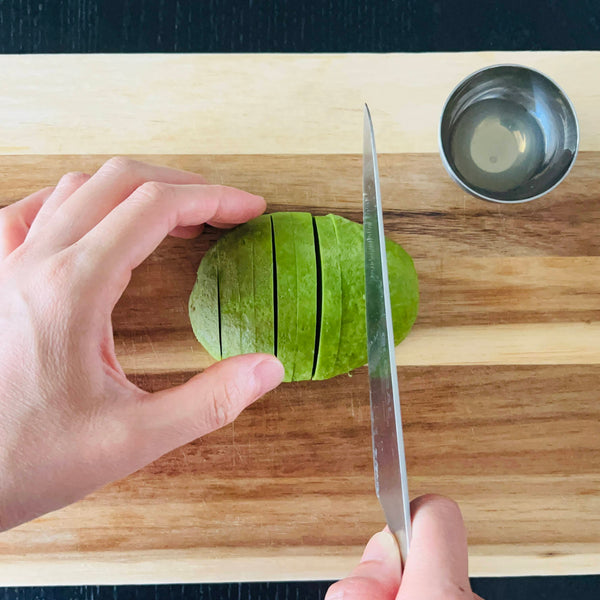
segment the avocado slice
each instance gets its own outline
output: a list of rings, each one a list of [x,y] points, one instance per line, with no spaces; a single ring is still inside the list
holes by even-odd
[[[218,244],[219,248],[218,261],[219,287],[219,294],[221,317],[221,346],[222,358],[227,358],[243,353],[240,326],[240,293],[238,277],[238,264],[240,260],[245,261],[247,255],[241,252],[241,241],[244,237],[242,228],[232,231],[221,238]]]
[[[339,216],[333,214],[333,220],[340,258],[342,310],[340,337],[336,362],[335,373],[346,373],[353,369],[364,364],[366,355],[366,323],[365,300],[364,251],[363,243],[362,226]]]
[[[255,299],[253,249],[257,226],[254,221],[246,224],[243,230],[243,234],[238,237],[238,244],[237,251],[242,255],[237,261],[238,303],[237,325],[239,329],[241,354],[256,352],[255,317]]]
[[[417,275],[412,258],[400,245],[386,238],[386,254],[388,265],[388,272],[393,323],[394,342],[397,346],[409,333],[417,317],[419,301],[419,288]]]
[[[271,215],[273,228],[274,248],[274,265],[276,274],[277,296],[276,328],[277,332],[276,344],[277,356],[285,367],[284,381],[288,382],[293,380],[297,346],[298,327],[297,298],[296,246],[296,235],[292,213],[275,213]]]
[[[295,233],[296,272],[297,279],[296,290],[297,331],[296,352],[292,381],[297,381],[311,379],[314,366],[315,340],[317,324],[317,271],[314,228],[312,215],[308,213],[291,213],[289,219]]]
[[[274,325],[274,278],[272,224],[270,215],[263,215],[250,222],[253,224],[252,235],[252,258],[254,286],[253,292],[254,300],[254,326],[255,344],[254,351],[263,353],[274,354],[275,350]]]
[[[335,370],[340,341],[342,314],[342,298],[340,258],[333,215],[314,217],[317,230],[317,238],[320,258],[321,276],[320,297],[321,307],[319,335],[316,364],[313,379],[318,380],[327,379],[337,374]]]
[[[277,295],[277,355],[285,367],[284,381],[290,381],[310,379],[313,372],[317,303],[316,292],[316,260],[312,219],[310,213],[273,213],[272,218],[275,249],[275,260]]]
[[[212,357],[217,360],[221,359],[220,319],[218,281],[218,244],[207,251],[198,269],[197,279],[190,295],[188,306],[192,328],[196,337]]]
[[[364,231],[361,225],[338,216],[333,216],[339,246],[342,281],[342,324],[335,373],[346,373],[365,364],[367,359],[364,250]],[[418,284],[416,272],[411,257],[397,244],[387,238],[386,246],[394,335],[394,341],[396,345],[406,337],[416,319],[418,307]]]

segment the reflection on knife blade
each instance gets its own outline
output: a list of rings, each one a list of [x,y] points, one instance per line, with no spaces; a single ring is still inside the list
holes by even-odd
[[[364,227],[367,339],[373,447],[376,492],[382,506],[388,526],[397,539],[403,564],[405,563],[409,548],[411,527],[405,456],[396,365],[389,285],[378,168],[373,129],[369,109],[365,104],[364,115],[363,181],[363,223]]]

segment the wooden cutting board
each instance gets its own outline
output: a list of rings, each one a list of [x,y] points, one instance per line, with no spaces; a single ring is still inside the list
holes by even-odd
[[[306,210],[361,220],[361,102],[367,98],[372,108],[379,150],[386,233],[413,255],[422,286],[420,314],[412,334],[397,350],[411,497],[431,491],[455,497],[463,510],[469,534],[472,576],[600,572],[600,123],[598,116],[600,53],[519,53],[515,54],[281,56],[89,56],[1,57],[3,118],[0,127],[0,205],[7,204],[73,170],[93,172],[110,154],[133,154],[142,159],[203,173],[209,181],[241,187],[266,196],[270,210]],[[318,579],[340,578],[355,564],[368,537],[383,525],[373,486],[367,372],[364,368],[328,381],[285,384],[245,411],[232,425],[169,454],[129,478],[106,487],[77,504],[0,535],[0,585]],[[568,179],[545,198],[513,207],[486,203],[464,194],[444,172],[435,148],[436,126],[443,99],[458,80],[478,67],[499,62],[518,62],[542,69],[564,86],[574,102],[582,127],[582,150]],[[168,239],[136,272],[113,317],[118,357],[131,380],[148,391],[182,383],[211,362],[190,331],[186,304],[201,256],[218,235],[211,230],[196,241]]]

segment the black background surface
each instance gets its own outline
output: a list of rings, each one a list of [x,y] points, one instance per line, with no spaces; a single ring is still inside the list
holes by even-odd
[[[454,0],[336,0],[247,0],[238,2],[210,0],[0,0],[0,53],[96,52],[379,52],[402,51],[414,52],[504,50],[598,50],[600,43],[600,2],[596,0],[506,0],[502,2]]]
[[[0,0],[0,53],[115,52],[400,52],[512,50],[600,50],[600,0],[545,1],[533,0],[478,1],[374,0],[363,2],[355,0],[292,1],[250,0],[235,2],[210,0]],[[0,600],[269,600],[322,599],[328,586],[325,582],[308,583],[281,583],[163,586],[0,588]],[[598,600],[600,596],[600,576],[578,577],[473,579],[473,589],[487,600],[511,599],[516,600]]]

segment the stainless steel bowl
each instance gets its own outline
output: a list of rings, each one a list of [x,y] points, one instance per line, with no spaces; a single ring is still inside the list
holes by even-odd
[[[482,199],[503,203],[526,202],[547,193],[559,184],[569,172],[575,160],[579,143],[579,128],[574,108],[567,96],[556,83],[538,71],[518,65],[496,65],[477,71],[459,83],[449,96],[444,106],[439,129],[439,141],[441,157],[448,172],[465,190]]]

